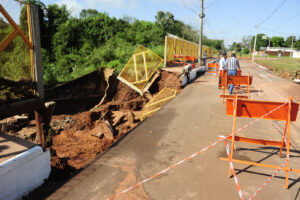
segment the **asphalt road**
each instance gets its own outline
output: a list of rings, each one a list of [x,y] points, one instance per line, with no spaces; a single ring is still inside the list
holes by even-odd
[[[131,132],[116,145],[111,148],[80,173],[51,195],[47,199],[82,200],[106,199],[128,188],[194,153],[216,141],[220,135],[230,134],[232,126],[232,117],[226,116],[225,106],[219,96],[222,92],[217,89],[217,78],[210,75],[200,77],[193,83],[189,85],[173,100]],[[219,157],[226,155],[224,144],[221,143],[205,152],[147,183],[120,196],[115,199],[151,199],[156,200],[225,199],[239,199],[237,190],[233,178],[228,178],[228,163],[220,160]],[[300,87],[290,81],[279,78],[247,61],[241,61],[244,73],[250,72],[255,77],[251,91],[251,99],[282,101],[290,95],[294,95],[296,100],[300,100]],[[289,182],[291,188],[285,189],[284,172],[280,172],[254,199],[289,199],[293,200],[300,199],[300,181],[299,174],[291,173]],[[264,183],[275,170],[265,168],[236,164],[234,164],[243,193],[246,198],[250,197],[262,183]],[[277,148],[245,144],[237,144],[234,158],[279,165],[284,162],[284,158],[279,158]],[[275,128],[274,123],[281,129],[283,124],[266,120],[261,120],[238,134],[249,136],[247,137],[275,140],[281,140],[280,132]],[[292,142],[291,167],[300,168],[300,135],[299,126],[300,118],[298,122],[292,125]],[[238,118],[236,127],[241,127],[254,119]]]

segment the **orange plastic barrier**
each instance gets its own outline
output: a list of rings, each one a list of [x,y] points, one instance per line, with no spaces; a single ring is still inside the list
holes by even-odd
[[[236,87],[239,87],[243,85],[247,86],[247,93],[248,99],[250,96],[250,85],[252,85],[253,77],[249,75],[247,76],[228,76],[226,70],[224,76],[220,76],[220,82],[219,86],[223,88],[223,95],[220,96],[223,97],[223,98],[227,96],[226,93],[227,86],[230,84],[232,84]]]
[[[222,76],[227,75],[227,70],[221,70],[219,74],[219,76]],[[242,70],[237,70],[237,76],[242,76]]]
[[[234,95],[220,95],[221,98],[230,99],[234,99],[236,96]],[[248,99],[248,96],[241,95],[237,95],[238,100],[239,99]]]
[[[192,61],[194,64],[196,60],[197,59],[193,56],[177,55],[172,56],[174,57],[173,63],[178,64],[184,64],[188,62],[186,61]],[[179,59],[180,59],[180,61],[175,61]]]
[[[210,74],[218,74],[219,66],[219,64],[217,63],[208,63],[207,66],[207,73]],[[210,68],[214,69],[211,71]]]
[[[226,139],[231,141],[231,150],[230,155],[226,158],[219,158],[222,160],[227,161],[231,160],[233,162],[244,164],[276,169],[280,166],[277,166],[266,164],[236,159],[232,159],[233,155],[235,142],[241,142],[255,144],[259,145],[280,147],[280,152],[279,156],[281,157],[283,148],[286,147],[286,152],[287,162],[286,167],[280,169],[286,171],[286,180],[285,187],[288,188],[288,182],[289,172],[295,172],[300,173],[300,169],[293,169],[289,167],[290,138],[290,122],[296,121],[299,108],[299,104],[293,102],[292,97],[290,97],[289,102],[279,102],[259,101],[239,99],[238,100],[237,95],[235,99],[227,99],[227,115],[233,116],[233,121],[232,136]],[[244,137],[235,136],[236,126],[236,117],[258,118],[262,119],[286,121],[283,137],[281,141],[273,141],[269,140],[255,139]],[[229,176],[231,176],[231,169],[229,166]]]
[[[237,101],[237,111],[236,116],[239,117],[258,118],[283,104],[282,102],[257,101],[251,100],[244,100],[240,101]],[[288,112],[289,106],[288,104],[281,107],[267,116],[262,119],[278,120],[281,120],[286,121],[288,117]],[[290,122],[291,121],[296,121],[298,110],[299,104],[295,103],[296,102],[291,102]],[[233,116],[234,107],[233,106],[235,100],[233,99],[227,99],[227,115],[232,116]]]

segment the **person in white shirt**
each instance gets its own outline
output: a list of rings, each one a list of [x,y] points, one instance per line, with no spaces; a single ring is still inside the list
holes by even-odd
[[[227,62],[227,55],[228,54],[224,53],[223,52],[222,57],[219,62],[219,74],[220,72],[220,71],[225,70],[226,70]]]
[[[221,80],[221,76],[220,78],[221,72],[224,72],[222,71],[227,70],[227,53],[224,53],[223,52],[222,57],[219,62],[219,83],[218,87],[220,88]]]

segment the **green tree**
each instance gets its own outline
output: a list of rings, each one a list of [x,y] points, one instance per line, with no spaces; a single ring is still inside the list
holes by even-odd
[[[297,43],[296,38],[296,36],[291,36],[287,37],[287,38],[284,43],[283,46],[287,47],[291,47],[293,41],[294,45],[296,41]]]
[[[176,20],[175,19],[173,14],[169,12],[158,11],[157,15],[155,17],[156,21],[155,22],[162,30],[163,31],[163,35],[165,35],[168,33],[174,34],[180,37],[182,37],[182,30],[183,22]]]
[[[93,9],[83,9],[80,13],[80,18],[83,19],[90,17],[94,17],[98,15],[99,12],[97,10]]]
[[[258,34],[257,37],[256,47],[256,51],[259,51],[260,49],[260,47],[267,47],[268,45],[268,39],[264,39],[262,38],[266,35],[264,34]],[[251,40],[251,49],[255,48],[254,47],[255,36],[253,36]]]
[[[294,47],[298,49],[299,51],[300,47],[300,36],[297,41],[294,43]]]
[[[242,47],[249,50],[251,47],[251,40],[252,36],[248,35],[249,36],[243,36],[242,41]]]
[[[240,43],[233,42],[229,49],[230,51],[234,51],[239,52],[242,50],[242,44]]]
[[[275,36],[271,38],[271,43],[273,47],[282,47],[284,42],[284,38],[282,37]]]

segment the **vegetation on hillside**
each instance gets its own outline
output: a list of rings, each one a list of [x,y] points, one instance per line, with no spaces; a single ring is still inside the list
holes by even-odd
[[[101,67],[115,68],[117,72],[126,64],[137,45],[140,44],[152,50],[162,57],[164,54],[164,38],[167,33],[173,34],[191,41],[197,42],[199,37],[198,32],[190,26],[175,18],[172,13],[159,11],[155,17],[155,22],[139,20],[128,16],[118,19],[114,17],[110,17],[107,13],[102,13],[92,9],[82,10],[78,18],[71,16],[65,5],[60,6],[56,4],[45,5],[39,1],[34,0],[30,0],[30,3],[36,3],[39,7],[40,23],[43,61],[44,79],[46,87],[52,87],[58,84],[69,81]],[[0,77],[6,77],[9,79],[18,80],[14,75],[20,73],[19,69],[26,65],[21,62],[25,62],[27,67],[17,77],[26,77],[30,76],[28,66],[29,56],[24,55],[24,44],[20,40],[15,40],[6,51],[10,51],[10,54],[1,54],[0,61],[4,66],[0,70]],[[0,40],[3,40],[11,30],[6,22],[0,18]],[[204,44],[220,50],[223,44],[223,40],[211,40],[205,37]],[[20,23],[27,32],[26,25],[26,11],[25,7],[21,10]]]

